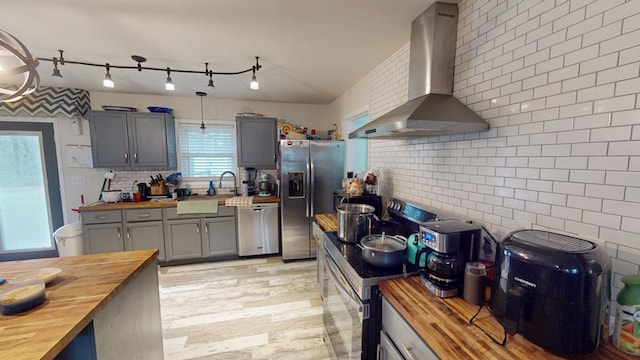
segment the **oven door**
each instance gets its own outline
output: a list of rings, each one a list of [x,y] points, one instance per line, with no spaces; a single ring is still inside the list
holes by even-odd
[[[323,323],[335,358],[342,359],[360,359],[362,355],[362,340],[363,324],[369,317],[369,304],[362,301],[352,289],[330,256],[325,255],[325,269],[324,273],[326,285],[326,296],[323,303]]]

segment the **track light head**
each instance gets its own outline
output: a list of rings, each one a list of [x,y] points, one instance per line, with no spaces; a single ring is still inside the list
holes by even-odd
[[[106,67],[106,71],[105,78],[103,81],[103,86],[109,88],[114,88],[114,84],[115,85],[111,77],[109,70],[110,70],[110,66],[108,62],[105,66]]]
[[[165,90],[170,91],[175,91],[175,85],[174,85],[170,76],[170,68],[167,67],[167,80],[165,86]]]

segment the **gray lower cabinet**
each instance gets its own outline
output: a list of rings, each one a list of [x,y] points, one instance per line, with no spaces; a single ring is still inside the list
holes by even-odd
[[[204,244],[204,252],[205,256],[238,255],[236,228],[236,217],[219,217],[217,218],[208,218],[203,220],[205,227],[205,231],[204,235],[205,239]]]
[[[237,256],[236,213],[235,207],[219,206],[217,214],[177,214],[176,208],[166,208],[165,236],[166,255],[168,261]]]
[[[166,229],[165,245],[167,252],[167,260],[171,261],[178,260],[185,260],[203,257],[201,227],[201,219],[168,220],[165,225]]]
[[[164,230],[162,213],[162,209],[130,209],[124,210],[125,228],[125,250],[159,249],[158,261],[165,261]]]
[[[422,339],[404,319],[400,313],[383,297],[382,312],[382,323],[381,338],[379,350],[379,359],[384,360],[399,360],[408,359],[437,360],[438,358],[435,354]]]
[[[89,211],[81,213],[83,227],[84,253],[89,254],[124,251],[124,245],[122,215],[122,210],[107,210],[103,211]]]

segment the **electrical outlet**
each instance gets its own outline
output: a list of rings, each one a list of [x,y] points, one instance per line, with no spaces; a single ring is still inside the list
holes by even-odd
[[[84,176],[72,176],[71,179],[71,183],[74,184],[86,184],[86,177]]]

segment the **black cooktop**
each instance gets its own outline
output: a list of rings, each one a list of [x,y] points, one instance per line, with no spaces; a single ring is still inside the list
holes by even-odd
[[[336,232],[327,232],[327,237],[354,270],[362,279],[381,278],[386,278],[391,276],[417,272],[419,268],[403,259],[403,263],[399,266],[388,268],[374,266],[364,261],[361,254],[362,250],[356,245],[351,243],[346,243],[338,240]]]

